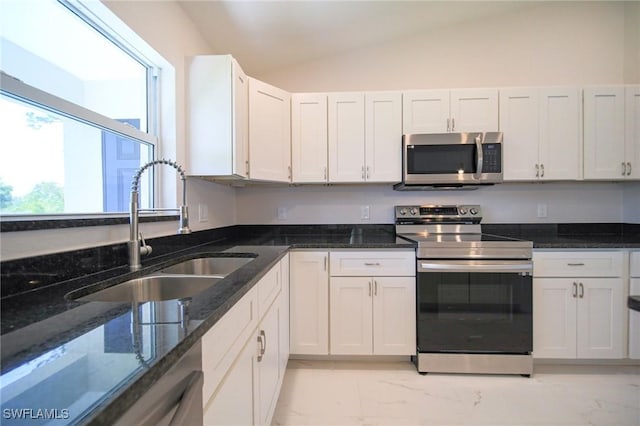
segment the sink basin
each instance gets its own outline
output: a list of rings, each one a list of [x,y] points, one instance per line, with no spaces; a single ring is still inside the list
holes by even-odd
[[[222,279],[221,277],[185,275],[186,276],[168,275],[151,275],[127,281],[82,297],[76,300],[84,301],[123,302],[139,302],[160,301],[190,297],[195,295],[214,285]]]
[[[254,259],[254,257],[202,257],[185,261],[168,267],[161,270],[160,273],[167,274],[178,274],[202,276],[213,276],[221,278],[231,273]]]

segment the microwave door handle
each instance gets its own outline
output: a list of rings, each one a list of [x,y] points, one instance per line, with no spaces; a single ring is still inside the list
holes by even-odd
[[[482,174],[483,161],[482,138],[482,134],[479,134],[475,137],[475,141],[477,149],[477,164],[476,173],[474,177],[479,180]]]

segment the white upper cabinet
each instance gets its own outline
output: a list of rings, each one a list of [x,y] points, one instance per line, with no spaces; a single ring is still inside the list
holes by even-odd
[[[291,137],[292,149],[292,181],[298,183],[322,183],[328,180],[328,153],[327,130],[327,94],[308,94],[300,93],[292,95],[291,126],[292,133]]]
[[[192,57],[189,61],[189,144],[188,153],[189,163],[186,169],[190,175],[205,176],[232,176],[247,178],[248,160],[248,84],[247,77],[233,57],[229,55],[206,55]]]
[[[626,102],[625,105],[625,127],[626,131],[625,138],[625,155],[627,164],[626,171],[626,177],[633,179],[640,179],[640,85],[635,85],[625,87]]]
[[[402,110],[400,93],[329,93],[328,98],[328,128],[329,182],[398,182],[401,178],[401,130]]]
[[[290,93],[250,77],[249,82],[249,136],[250,140],[249,147],[249,178],[256,180],[289,182],[291,178],[291,108]]]
[[[623,86],[614,87],[594,87],[584,89],[584,179],[623,179],[627,177],[627,159],[625,155],[625,90]]]
[[[435,133],[481,131],[498,131],[498,89],[457,89],[455,90],[439,90],[411,91],[403,93],[403,133]]]
[[[504,134],[504,180],[576,180],[581,178],[581,131],[579,92],[578,88],[514,88],[500,90],[500,129]]]
[[[365,159],[365,124],[364,93],[330,93],[328,100],[328,125],[329,181],[334,182],[359,182],[364,181],[365,175],[364,163]]]
[[[366,182],[399,182],[401,178],[402,140],[402,98],[400,92],[383,92],[379,93],[366,93],[365,98],[365,176]]]

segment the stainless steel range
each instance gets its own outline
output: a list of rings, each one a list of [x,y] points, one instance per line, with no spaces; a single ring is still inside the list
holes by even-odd
[[[420,373],[432,372],[511,374],[531,375],[533,370],[532,346],[532,242],[481,233],[482,211],[480,205],[412,205],[395,207],[396,233],[401,237],[417,242],[417,352],[415,360]]]

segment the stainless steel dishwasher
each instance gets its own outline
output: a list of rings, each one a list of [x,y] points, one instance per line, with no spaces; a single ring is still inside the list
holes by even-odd
[[[203,380],[202,365],[201,344],[199,340],[151,389],[138,399],[136,403],[119,418],[115,421],[114,425],[128,426],[137,425],[162,426],[166,425],[173,426],[202,426],[203,422],[202,391]]]

